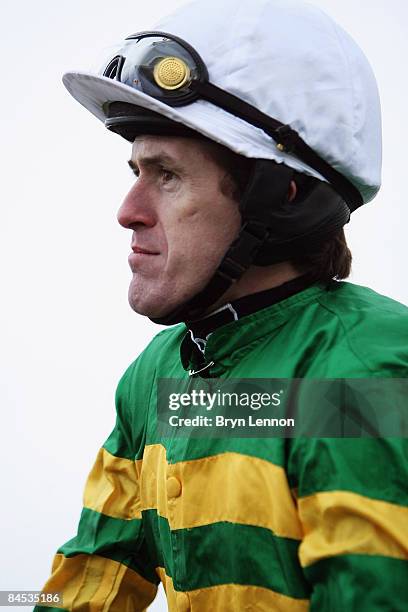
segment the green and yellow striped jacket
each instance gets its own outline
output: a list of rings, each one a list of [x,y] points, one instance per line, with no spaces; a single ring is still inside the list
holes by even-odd
[[[156,432],[156,391],[158,378],[188,378],[180,360],[180,345],[186,329],[181,325],[162,331],[123,375],[116,394],[117,420],[115,428],[100,451],[87,482],[77,536],[61,547],[55,557],[51,577],[43,590],[63,593],[63,610],[78,611],[130,612],[145,610],[155,596],[159,581],[163,582],[171,612],[285,611],[353,612],[407,611],[408,607],[408,524],[407,445],[405,439],[265,438],[161,439]],[[226,378],[328,378],[407,377],[408,320],[406,307],[365,288],[348,283],[335,283],[328,287],[315,286],[219,329],[209,337],[205,357],[215,362],[215,375]],[[36,607],[37,612],[51,608]]]

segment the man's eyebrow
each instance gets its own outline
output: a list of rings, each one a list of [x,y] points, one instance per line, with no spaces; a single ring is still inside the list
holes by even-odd
[[[138,163],[147,166],[151,166],[170,165],[175,168],[179,168],[179,166],[176,159],[164,153],[158,153],[160,154],[149,156],[143,156],[138,159]],[[129,167],[133,170],[138,170],[138,167],[134,161],[132,159],[128,160]]]

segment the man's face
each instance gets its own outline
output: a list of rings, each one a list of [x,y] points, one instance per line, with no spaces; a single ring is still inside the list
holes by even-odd
[[[237,203],[230,195],[224,195],[219,187],[226,173],[211,157],[208,146],[204,141],[178,137],[145,136],[135,139],[130,164],[138,176],[118,212],[119,223],[124,227],[132,230],[131,253],[129,257],[129,264],[133,274],[129,289],[129,303],[136,312],[153,318],[166,315],[179,305],[190,299],[207,284],[230,244],[237,236],[241,225],[241,219]]]

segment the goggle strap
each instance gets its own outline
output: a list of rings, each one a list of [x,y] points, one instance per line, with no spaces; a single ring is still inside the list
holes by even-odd
[[[191,86],[200,96],[242,119],[261,129],[270,136],[280,146],[282,151],[293,154],[324,177],[343,198],[352,212],[364,203],[361,194],[353,184],[324,160],[312,149],[306,144],[297,132],[290,127],[267,115],[232,94],[221,89],[209,82],[194,81]]]

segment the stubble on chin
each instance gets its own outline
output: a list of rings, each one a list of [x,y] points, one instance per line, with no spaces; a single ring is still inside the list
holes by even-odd
[[[141,283],[134,279],[130,283],[128,294],[128,302],[133,311],[140,315],[155,318],[164,316],[168,314],[175,308],[169,295],[175,292],[170,292],[159,286],[148,286],[150,283]]]
[[[202,282],[198,288],[193,283],[185,287],[175,281],[168,280],[164,283],[158,283],[149,287],[147,283],[142,283],[134,278],[130,284],[128,294],[128,302],[133,311],[140,315],[155,318],[166,316],[172,312],[176,308],[192,299],[202,287]]]

